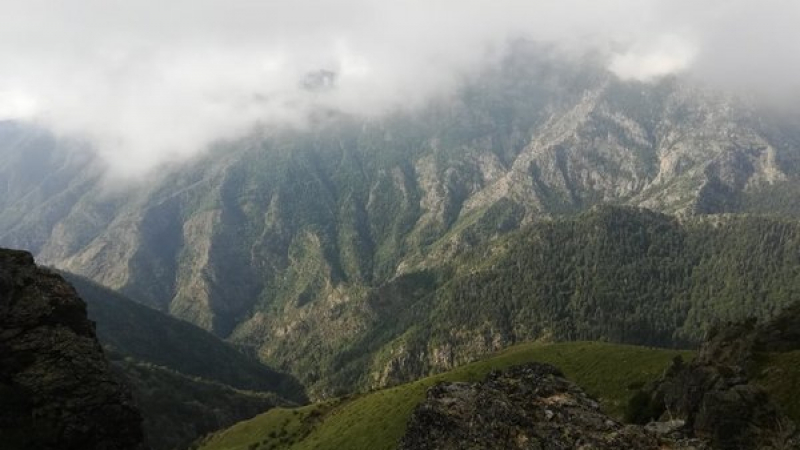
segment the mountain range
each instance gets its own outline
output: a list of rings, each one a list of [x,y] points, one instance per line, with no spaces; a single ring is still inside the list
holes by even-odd
[[[647,83],[619,79],[595,59],[566,59],[545,46],[519,42],[502,62],[466,79],[457,94],[434,99],[420,109],[395,111],[378,117],[359,117],[319,110],[304,127],[280,128],[264,125],[244,137],[219,142],[191,160],[165,165],[141,180],[114,180],[86,143],[22,123],[0,122],[0,246],[29,249],[39,262],[89,279],[154,309],[192,323],[279,370],[297,376],[313,399],[397,383],[449,368],[525,340],[593,339],[680,347],[699,342],[712,324],[753,314],[768,318],[790,302],[799,288],[796,217],[800,211],[800,121],[792,114],[779,114],[756,103],[674,76]]]

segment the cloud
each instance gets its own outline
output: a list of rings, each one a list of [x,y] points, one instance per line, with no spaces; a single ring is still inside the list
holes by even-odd
[[[0,0],[0,119],[34,120],[61,134],[88,138],[118,172],[141,173],[163,161],[193,155],[215,140],[242,135],[256,123],[301,124],[309,111],[316,107],[336,108],[352,114],[376,115],[393,108],[412,108],[437,95],[444,95],[456,88],[462,77],[501,53],[506,42],[518,38],[548,41],[578,52],[594,48],[610,54],[609,68],[623,77],[647,80],[675,72],[686,72],[725,86],[765,87],[772,91],[794,88],[800,76],[798,15],[800,3],[790,0],[710,0],[702,3],[685,0],[410,0],[387,2],[368,0],[297,0],[293,1],[151,0]]]
[[[33,118],[36,114],[38,110],[38,106],[34,98],[30,97],[23,92],[12,90],[0,91],[0,118],[11,118],[24,120]]]
[[[696,55],[697,51],[690,42],[678,36],[668,35],[660,37],[651,43],[635,45],[623,53],[616,54],[611,60],[609,69],[623,79],[633,79],[641,81],[651,81],[657,78],[672,74],[683,72],[690,67]]]

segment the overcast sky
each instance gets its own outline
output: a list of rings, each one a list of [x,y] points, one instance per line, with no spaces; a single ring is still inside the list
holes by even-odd
[[[502,51],[504,43],[517,38],[554,42],[571,51],[598,49],[609,53],[609,68],[622,77],[648,81],[670,73],[684,72],[721,87],[755,89],[777,95],[797,91],[800,71],[800,1],[792,0],[379,0],[68,0],[0,0],[0,119],[33,120],[63,134],[88,138],[115,167],[134,174],[172,157],[194,153],[212,141],[245,133],[254,123],[300,122],[309,108],[321,104],[357,114],[376,114],[395,107],[413,107],[431,96],[454,90],[460,78]],[[310,92],[301,88],[303,76],[320,68],[337,72],[336,90]]]

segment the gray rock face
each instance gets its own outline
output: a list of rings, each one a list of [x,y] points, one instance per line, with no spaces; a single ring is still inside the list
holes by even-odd
[[[671,439],[643,427],[623,425],[604,414],[598,404],[573,383],[567,380],[557,368],[546,364],[531,363],[511,368],[504,372],[493,372],[482,382],[474,384],[466,383],[441,383],[429,389],[427,400],[417,407],[410,420],[407,431],[400,444],[400,450],[455,449],[576,449],[707,449],[703,442]]]
[[[87,319],[85,303],[79,298],[73,288],[59,276],[36,266],[31,255],[26,252],[0,249],[0,406],[0,442],[3,449],[116,450],[144,448],[140,413],[132,406],[129,392],[112,376],[94,332],[94,324]]]
[[[688,434],[709,440],[715,449],[728,450],[760,449],[775,441],[793,442],[794,446],[782,448],[797,448],[797,441],[791,437],[795,426],[780,411],[776,405],[762,388],[748,383],[746,378],[737,371],[721,365],[692,364],[672,377],[663,380],[655,392],[655,396],[663,398],[667,417],[678,417],[685,420]]]

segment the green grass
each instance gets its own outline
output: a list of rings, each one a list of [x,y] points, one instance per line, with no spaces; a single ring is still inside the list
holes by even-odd
[[[483,379],[490,371],[532,361],[548,362],[560,367],[566,375],[599,400],[610,414],[620,417],[628,399],[638,386],[659,376],[676,354],[690,359],[693,352],[649,348],[593,342],[576,342],[553,344],[525,344],[512,347],[489,358],[407,384],[337,400],[320,405],[306,406],[295,410],[285,409],[272,410],[207,438],[200,448],[206,450],[290,449],[294,450],[351,449],[377,450],[394,448],[405,430],[406,423],[415,406],[423,400],[427,389],[438,381],[475,381]]]
[[[758,362],[758,372],[754,380],[766,389],[771,396],[795,422],[800,423],[800,398],[797,394],[800,386],[800,350],[782,353],[770,353],[761,355]]]

